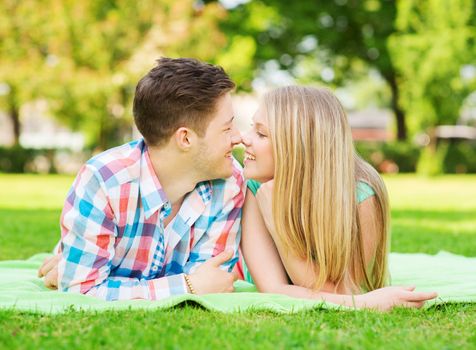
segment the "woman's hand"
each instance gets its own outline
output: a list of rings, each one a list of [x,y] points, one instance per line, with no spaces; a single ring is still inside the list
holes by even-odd
[[[266,227],[271,235],[273,237],[275,233],[273,216],[272,209],[272,197],[274,184],[274,180],[270,180],[262,184],[258,190],[256,195],[256,199]]]
[[[400,286],[389,286],[372,291],[365,294],[355,296],[356,307],[361,308],[365,308],[376,309],[382,311],[386,311],[390,310],[394,307],[399,307],[420,308],[424,305],[425,301],[433,299],[437,297],[437,292],[414,292],[415,286],[408,286],[404,287]]]

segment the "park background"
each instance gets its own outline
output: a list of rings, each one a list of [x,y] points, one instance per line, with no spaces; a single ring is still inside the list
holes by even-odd
[[[382,173],[389,190],[392,212],[392,252],[436,254],[440,250],[476,257],[476,79],[476,2],[467,0],[375,0],[281,1],[102,0],[92,1],[51,0],[0,1],[0,260],[25,259],[37,253],[51,251],[59,236],[59,217],[66,193],[80,165],[94,154],[141,136],[133,126],[131,105],[136,82],[162,57],[192,57],[223,66],[237,84],[234,104],[240,130],[245,131],[260,96],[270,88],[288,84],[325,85],[335,92],[347,110],[358,152]],[[75,347],[89,348],[117,346],[117,333],[125,338],[124,348],[148,347],[297,348],[476,348],[476,309],[474,304],[457,304],[422,311],[396,310],[389,314],[310,311],[293,316],[251,311],[233,315],[215,314],[190,305],[173,310],[66,314],[50,316],[7,310],[0,311],[0,344],[6,348]]]

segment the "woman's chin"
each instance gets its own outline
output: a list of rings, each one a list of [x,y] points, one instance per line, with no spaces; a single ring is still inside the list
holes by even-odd
[[[245,166],[243,172],[245,179],[250,180],[254,180],[263,183],[268,181],[272,179],[272,175],[271,177],[267,174],[261,173],[255,170]]]
[[[259,178],[261,178],[260,174],[255,169],[251,169],[250,167],[245,165],[243,172],[244,177],[249,180],[251,180],[250,179],[259,181]]]
[[[246,168],[246,165],[243,170],[243,174],[246,179],[253,179],[253,172],[249,171],[250,170]]]

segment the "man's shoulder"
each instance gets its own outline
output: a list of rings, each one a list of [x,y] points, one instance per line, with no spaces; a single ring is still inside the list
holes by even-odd
[[[94,156],[86,162],[86,167],[90,169],[100,181],[107,185],[112,186],[131,181],[140,176],[140,165],[142,150],[144,145],[142,140],[136,140],[107,150]]]

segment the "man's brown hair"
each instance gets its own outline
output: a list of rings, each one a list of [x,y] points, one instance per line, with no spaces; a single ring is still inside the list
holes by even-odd
[[[191,58],[161,58],[153,69],[140,80],[136,88],[133,106],[133,111],[135,123],[148,145],[160,145],[170,138],[177,128],[184,126],[192,128],[200,137],[204,136],[212,114],[216,109],[217,100],[236,86],[221,67],[201,62]]]

